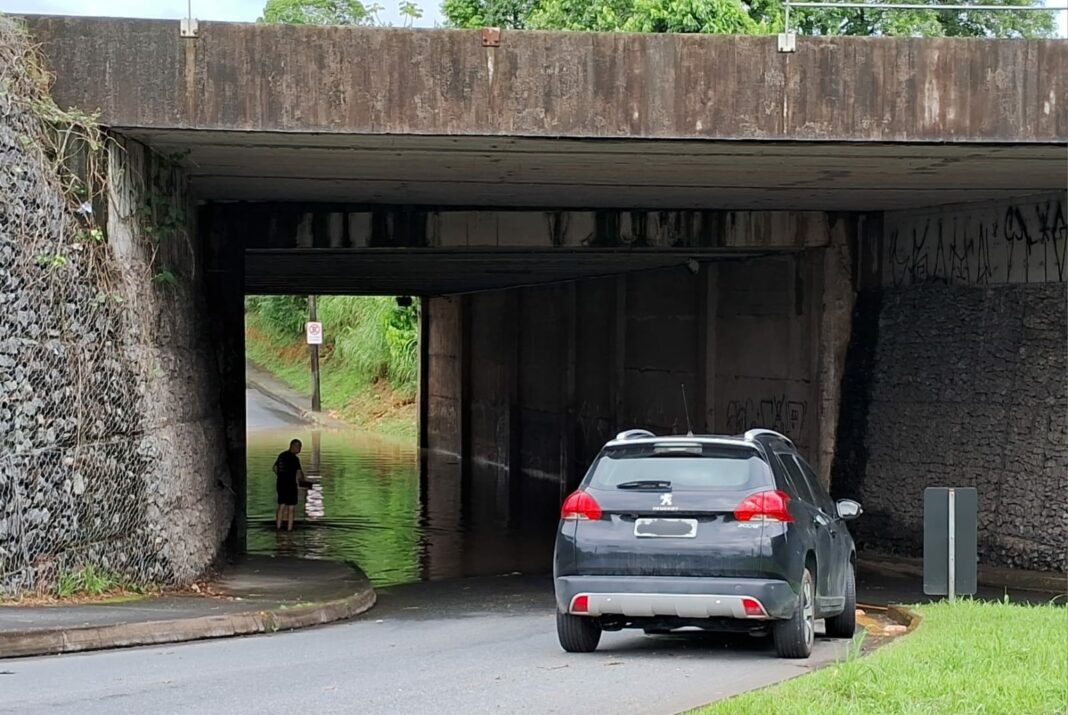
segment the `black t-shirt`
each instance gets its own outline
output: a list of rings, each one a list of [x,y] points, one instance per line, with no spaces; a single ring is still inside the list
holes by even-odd
[[[279,454],[275,464],[279,481],[285,480],[290,481],[295,480],[297,472],[302,470],[300,461],[296,454],[288,450]]]

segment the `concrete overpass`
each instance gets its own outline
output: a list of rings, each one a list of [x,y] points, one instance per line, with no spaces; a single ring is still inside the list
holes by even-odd
[[[220,367],[239,522],[243,484],[243,293],[413,293],[424,298],[420,445],[492,468],[512,483],[533,481],[561,494],[574,485],[603,439],[623,426],[683,430],[680,383],[695,397],[697,429],[728,431],[767,425],[794,436],[835,490],[865,499],[872,529],[860,537],[870,543],[914,552],[923,485],[975,483],[983,493],[982,556],[990,562],[1063,570],[1065,495],[1065,366],[1055,340],[1064,323],[1066,143],[1068,139],[1068,42],[799,37],[796,53],[778,53],[775,38],[504,32],[498,46],[485,46],[481,32],[202,24],[197,38],[181,38],[174,22],[33,17],[29,23],[55,73],[58,104],[96,111],[126,149],[114,162],[110,237],[138,232],[115,208],[145,190],[137,175],[193,207],[188,250],[168,248],[189,299],[182,309],[202,327],[188,339]],[[1029,510],[1061,516],[1052,534]],[[181,156],[176,168],[159,156]]]

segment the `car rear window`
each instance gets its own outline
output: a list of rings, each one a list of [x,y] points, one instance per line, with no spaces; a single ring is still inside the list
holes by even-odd
[[[715,490],[742,490],[771,484],[770,470],[758,452],[752,448],[702,444],[658,443],[641,444],[607,448],[593,465],[588,486],[600,489],[614,488],[629,482],[652,481],[670,481],[672,489]]]

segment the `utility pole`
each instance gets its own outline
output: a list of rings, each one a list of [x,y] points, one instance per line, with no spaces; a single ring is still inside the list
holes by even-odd
[[[311,400],[311,407],[312,411],[317,413],[321,411],[320,385],[319,354],[319,345],[316,343],[309,344],[310,354],[311,384],[312,391]],[[309,317],[309,322],[313,323],[317,323],[316,297],[313,295],[308,297]]]

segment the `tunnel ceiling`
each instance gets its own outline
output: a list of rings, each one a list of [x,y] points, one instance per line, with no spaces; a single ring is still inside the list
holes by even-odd
[[[756,256],[761,252],[740,250],[703,250],[695,251],[671,249],[617,251],[589,249],[555,249],[512,251],[471,249],[459,250],[437,249],[312,249],[250,250],[245,253],[245,293],[250,294],[293,294],[440,295],[548,284],[577,279],[653,270],[691,270],[694,261],[744,260]]]
[[[897,209],[992,200],[1064,188],[1065,146],[1046,144],[988,145],[728,142],[665,140],[579,140],[519,138],[301,134],[141,130],[128,134],[163,152],[184,152],[195,193],[203,200],[302,201],[481,207],[703,209],[773,210],[780,209],[855,211]]]

